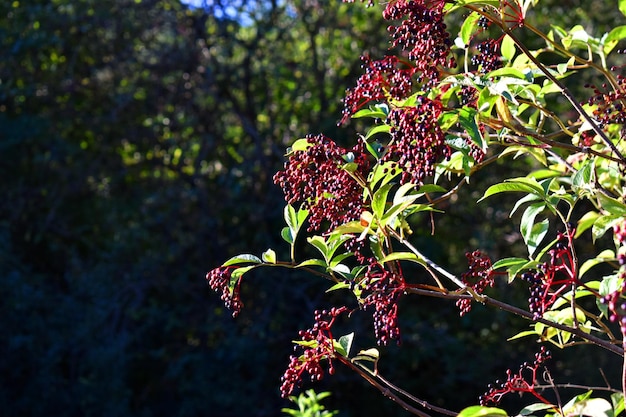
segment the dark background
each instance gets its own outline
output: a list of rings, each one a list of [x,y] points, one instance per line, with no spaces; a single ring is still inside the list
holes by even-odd
[[[0,3],[0,335],[0,414],[7,416],[276,416],[288,402],[280,398],[278,387],[298,329],[308,327],[314,309],[347,301],[343,294],[325,295],[326,283],[311,276],[271,269],[246,274],[243,293],[245,311],[234,321],[205,283],[204,274],[236,253],[258,254],[272,246],[282,258],[289,255],[279,236],[282,220],[282,197],[270,178],[283,165],[286,146],[308,133],[324,133],[344,144],[354,140],[358,122],[338,130],[343,93],[361,73],[359,55],[383,56],[389,45],[380,7],[319,0],[209,2],[204,9],[191,9],[174,0],[9,0]],[[462,320],[452,303],[414,298],[401,305],[404,344],[383,349],[382,373],[424,400],[457,410],[476,402],[486,385],[529,358],[538,347],[530,339],[511,343],[504,341],[526,325],[494,310],[478,307]],[[415,241],[430,256],[460,274],[465,268],[464,251],[483,248],[495,258],[523,254],[516,226],[508,221],[509,202],[503,199],[479,205],[473,203],[497,175],[513,175],[514,164],[495,165],[438,218],[437,235],[432,237],[427,219],[415,219]],[[327,403],[345,416],[405,415],[402,410],[346,370],[341,370],[314,388],[334,392]],[[590,31],[602,31],[616,24],[612,1],[594,2],[594,10],[585,10],[584,1],[550,1],[536,14],[539,27],[558,20],[565,26],[582,21]],[[554,377],[562,380],[582,376],[582,383],[601,382],[599,367],[608,375],[617,372],[620,362],[600,351],[571,348],[577,362],[573,368],[556,354]],[[345,331],[357,330],[357,349],[372,346],[370,318],[356,315]],[[504,296],[524,306],[525,288],[498,288]]]

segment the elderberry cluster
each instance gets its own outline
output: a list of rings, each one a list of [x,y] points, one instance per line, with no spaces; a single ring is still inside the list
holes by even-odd
[[[396,167],[402,170],[401,183],[412,183],[418,185],[423,184],[425,178],[434,174],[436,163],[451,156],[451,149],[445,141],[445,134],[441,129],[438,123],[438,119],[442,112],[443,107],[440,101],[431,100],[420,95],[417,99],[417,104],[413,107],[394,108],[387,117],[391,127],[390,132],[392,139],[382,159],[384,161],[392,161],[396,163]]]
[[[479,54],[472,56],[471,61],[472,65],[477,66],[479,73],[487,73],[493,71],[502,67],[502,62],[500,54],[498,53],[501,40],[489,39],[475,46]]]
[[[395,56],[387,56],[380,60],[373,60],[367,56],[362,56],[364,74],[359,77],[355,87],[347,90],[344,100],[344,107],[342,119],[340,123],[345,123],[348,118],[367,103],[371,101],[381,101],[387,99],[387,94],[394,99],[399,100],[406,98],[411,95],[413,87],[413,76],[418,69],[403,63]]]
[[[467,271],[461,275],[462,281],[463,283],[474,290],[478,294],[482,294],[487,287],[493,287],[494,283],[494,279],[491,259],[480,251],[476,250],[476,251],[466,253],[466,257],[469,265]],[[470,312],[472,303],[472,299],[460,299],[455,303],[460,310],[460,315],[462,316]]]
[[[540,367],[545,367],[545,363],[551,356],[550,352],[542,345],[540,351],[536,353],[533,363],[526,362],[521,365],[517,373],[513,373],[510,369],[506,371],[506,381],[497,380],[494,384],[489,384],[487,392],[479,397],[479,403],[484,406],[491,405],[498,405],[504,395],[515,392],[520,393],[532,393],[538,398],[542,398],[535,390],[535,385],[537,382],[537,373]]]
[[[328,374],[334,374],[334,367],[332,361],[335,353],[334,342],[331,331],[331,328],[336,318],[341,314],[348,310],[344,307],[327,310],[315,310],[315,324],[309,329],[300,331],[299,333],[302,343],[296,345],[296,350],[300,349],[303,351],[301,356],[292,355],[287,369],[281,379],[282,383],[280,388],[282,397],[285,398],[292,394],[295,388],[301,385],[303,372],[309,373],[311,381],[319,381],[324,375],[324,369],[321,363],[324,359],[328,362]]]
[[[282,171],[277,172],[274,176],[274,182],[282,188],[286,201],[290,204],[300,203],[302,207],[309,210],[309,231],[318,231],[327,225],[327,230],[331,230],[339,225],[350,221],[359,219],[363,209],[362,187],[352,175],[366,177],[370,167],[370,163],[361,142],[350,150],[339,147],[331,140],[323,135],[314,136],[310,135],[306,137],[309,145],[306,150],[296,151],[291,154]],[[348,156],[348,160],[356,165],[356,169],[351,173],[342,168]]]
[[[545,307],[544,303],[545,295],[544,276],[542,272],[538,271],[532,272],[528,271],[521,274],[521,279],[529,284],[529,290],[530,294],[528,300],[530,313],[532,313],[535,320],[541,317],[545,311]]]
[[[405,282],[402,275],[388,271],[374,259],[370,259],[364,278],[359,284],[362,294],[363,307],[366,309],[370,307],[374,308],[373,314],[375,335],[379,345],[386,345],[388,341],[394,339],[399,341],[400,333],[400,329],[398,323],[398,302],[405,289]]]
[[[454,60],[450,57],[450,48],[452,43],[444,19],[443,8],[446,2],[442,0],[398,0],[389,2],[383,13],[383,17],[388,20],[403,20],[396,26],[392,25],[388,27],[392,40],[392,46],[397,46],[408,53],[408,58],[415,62],[416,67],[421,71],[417,80],[427,87],[434,85],[440,80],[438,66],[447,67],[455,67]]]
[[[614,226],[614,238],[618,247],[618,253],[617,257],[620,265],[618,276],[621,280],[621,284],[619,288],[601,298],[600,302],[606,305],[609,313],[609,321],[619,323],[622,334],[626,335],[626,302],[623,297],[626,296],[626,220]]]
[[[233,271],[238,267],[234,266],[227,266],[225,267],[219,267],[209,271],[206,275],[207,282],[213,291],[220,293],[220,298],[224,303],[225,307],[233,311],[232,315],[235,317],[239,314],[243,306],[243,304],[240,299],[240,278],[231,290],[231,283],[230,283]]]
[[[605,82],[601,87],[586,85],[586,87],[593,87],[594,95],[588,99],[588,105],[596,105],[593,115],[597,118],[600,127],[605,127],[610,124],[615,124],[622,125],[626,124],[626,107],[624,104],[626,101],[626,77],[620,74],[616,76],[617,87],[609,90],[608,86]]]
[[[549,260],[539,265],[536,271],[528,271],[521,274],[521,279],[530,284],[529,309],[535,320],[541,317],[554,303],[563,293],[571,289],[572,284],[576,284],[577,280],[574,264],[569,247],[571,237],[575,232],[575,228],[570,228],[564,233],[557,234],[557,242],[554,247],[548,251]]]

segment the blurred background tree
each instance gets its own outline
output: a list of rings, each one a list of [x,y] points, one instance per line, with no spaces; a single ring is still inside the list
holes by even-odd
[[[344,142],[355,137],[353,128],[337,129],[343,92],[361,73],[359,55],[383,56],[389,42],[379,8],[317,0],[252,1],[244,0],[205,2],[203,9],[189,7],[176,0],[8,0],[0,3],[0,169],[3,197],[0,201],[0,326],[4,341],[0,346],[0,408],[6,416],[276,416],[285,404],[278,394],[279,378],[289,359],[289,342],[320,304],[325,283],[303,282],[283,273],[250,275],[246,310],[234,322],[204,283],[204,272],[240,251],[279,246],[281,196],[271,177],[282,165],[286,146],[308,133],[323,133]],[[506,324],[485,311],[453,326],[449,325],[457,310],[431,306],[407,306],[407,335],[412,329],[433,337],[407,339],[403,350],[388,348],[386,365],[398,376],[400,385],[424,393],[432,403],[456,401],[459,408],[472,401],[518,352],[490,352],[499,345],[472,345],[468,336],[480,331],[487,337]],[[509,231],[498,208],[453,207],[458,223],[441,224],[439,232],[450,238],[448,247],[429,236],[430,225],[415,226],[436,259],[462,260],[464,252],[477,246],[487,248]],[[403,415],[353,376],[342,372],[323,386],[334,390],[329,408],[341,409],[343,416]],[[605,26],[607,14],[572,3],[572,9]],[[479,218],[488,224],[480,235],[465,234],[458,225],[477,223]],[[457,358],[479,348],[487,353],[471,363]]]

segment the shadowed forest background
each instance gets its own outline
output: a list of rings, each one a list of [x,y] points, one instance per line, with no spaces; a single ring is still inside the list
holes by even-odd
[[[380,58],[390,46],[379,8],[330,0],[216,1],[194,10],[174,0],[7,0],[0,3],[0,286],[0,409],[5,416],[277,416],[289,403],[279,397],[280,377],[288,362],[291,340],[311,322],[313,310],[327,304],[326,283],[268,269],[247,275],[243,296],[246,307],[235,321],[203,280],[205,273],[235,254],[272,248],[287,251],[278,233],[282,225],[282,196],[271,175],[282,166],[286,147],[308,133],[323,133],[341,142],[354,139],[358,122],[339,130],[343,93],[361,73],[359,56],[365,52]],[[429,300],[403,306],[404,345],[384,348],[381,366],[400,386],[431,402],[457,409],[476,402],[488,383],[500,377],[506,368],[525,361],[534,347],[520,342],[502,346],[511,318],[480,307],[459,321],[456,307]],[[463,206],[461,197],[432,238],[430,224],[414,224],[415,240],[433,260],[464,269],[466,251],[481,248],[496,257],[523,249],[514,224],[508,222],[508,209],[491,205]],[[314,388],[334,392],[326,404],[341,411],[340,416],[403,416],[403,411],[349,372],[343,369]],[[587,3],[583,0],[541,1],[534,16],[537,25],[583,23],[589,32],[601,33],[614,23],[613,1]],[[599,365],[609,377],[614,367],[609,358],[587,358],[582,347],[567,354],[578,355],[582,374],[600,380]],[[371,323],[363,321],[361,344],[367,346]],[[478,195],[491,183],[485,177],[472,191]],[[509,163],[494,169],[515,170]],[[520,290],[521,304],[528,295]]]

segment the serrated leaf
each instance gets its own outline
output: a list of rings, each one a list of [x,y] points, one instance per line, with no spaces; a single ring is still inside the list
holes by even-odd
[[[275,264],[276,262],[276,254],[274,250],[272,249],[267,249],[262,255],[262,260],[267,263]]]
[[[250,263],[259,264],[263,262],[261,259],[254,255],[250,254],[241,254],[231,258],[222,264],[222,266],[227,266],[239,264],[244,263]]]
[[[505,410],[493,407],[479,406],[471,406],[462,410],[456,417],[509,417]]]

